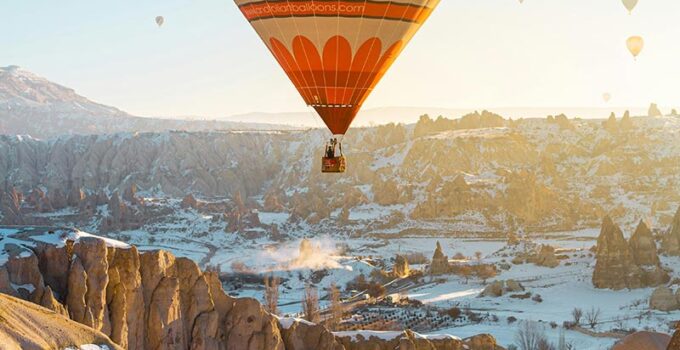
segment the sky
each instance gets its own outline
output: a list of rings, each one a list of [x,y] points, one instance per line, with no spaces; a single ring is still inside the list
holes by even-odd
[[[642,0],[631,16],[618,0],[525,0],[522,6],[515,0],[442,0],[440,5],[366,102],[364,107],[409,106],[457,108],[526,107],[603,107],[602,93],[612,93],[611,106],[647,106],[651,102],[677,107],[680,100],[680,0]],[[105,1],[79,0],[13,0],[0,3],[0,66],[17,65],[66,86],[91,99],[141,116],[192,116],[219,117],[252,112],[289,112],[306,110],[304,102],[256,34],[231,0],[127,0]],[[631,34],[645,37],[646,48],[636,62],[627,51],[625,41]],[[153,20],[158,15],[165,16],[165,25],[159,29]]]

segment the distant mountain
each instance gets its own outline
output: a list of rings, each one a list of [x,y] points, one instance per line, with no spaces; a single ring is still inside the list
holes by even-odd
[[[71,134],[102,134],[122,132],[155,132],[172,130],[197,131],[240,129],[272,129],[291,128],[290,126],[270,125],[259,123],[247,123],[224,121],[193,121],[176,119],[146,118],[131,115],[116,108],[97,103],[77,94],[74,90],[60,85],[15,66],[0,67],[0,134],[16,134],[29,135],[36,138],[48,138]]]

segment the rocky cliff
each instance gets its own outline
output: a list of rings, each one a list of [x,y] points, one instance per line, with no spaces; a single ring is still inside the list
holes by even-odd
[[[294,319],[281,319],[266,312],[256,299],[236,299],[225,294],[216,273],[202,272],[194,261],[162,251],[139,252],[135,247],[75,230],[44,227],[1,227],[0,232],[0,292],[28,300],[109,336],[112,341],[127,349],[140,349],[313,350],[372,349],[381,348],[383,341],[377,338],[365,346],[335,336],[323,327]],[[436,340],[418,339],[409,349],[458,349],[451,344],[462,344],[457,338],[448,340]]]
[[[338,215],[343,227],[356,225],[359,230],[369,221],[390,222],[390,227],[407,228],[415,221],[446,221],[457,231],[498,234],[522,229],[526,232],[569,230],[596,226],[605,212],[610,212],[615,219],[628,218],[627,226],[636,224],[639,217],[654,216],[657,223],[667,226],[680,199],[676,174],[680,171],[680,146],[673,142],[680,127],[679,118],[632,118],[633,129],[612,133],[605,131],[599,122],[570,120],[571,127],[565,128],[546,120],[499,121],[480,119],[473,114],[459,120],[423,118],[417,125],[393,125],[351,130],[346,149],[350,165],[342,181],[323,176],[318,171],[318,157],[325,138],[323,131],[252,133],[226,132],[194,132],[124,133],[90,136],[78,135],[64,136],[46,141],[12,135],[0,137],[0,189],[4,194],[0,202],[10,204],[12,188],[26,196],[25,204],[19,201],[19,211],[32,225],[35,214],[61,213],[65,206],[74,207],[70,199],[86,203],[76,209],[89,213],[101,205],[102,193],[109,199],[117,190],[121,198],[134,183],[147,197],[180,199],[191,195],[202,203],[234,199],[239,192],[244,202],[258,201],[258,210],[289,213],[293,223],[308,223],[319,227]],[[368,203],[382,209],[380,217],[366,218],[352,214]],[[247,219],[242,213],[230,213],[231,227],[240,228]],[[5,223],[16,219],[18,206],[5,205]],[[623,199],[624,193],[639,193],[634,205]],[[86,227],[65,217],[59,224]],[[127,228],[125,224],[95,229],[120,230]],[[612,186],[613,176],[623,182],[621,189]],[[49,215],[37,215],[44,221]]]
[[[0,348],[4,350],[41,350],[64,349],[68,347],[74,347],[94,349],[124,350],[113,342],[105,335],[79,323],[72,321],[63,315],[11,296],[0,294]]]

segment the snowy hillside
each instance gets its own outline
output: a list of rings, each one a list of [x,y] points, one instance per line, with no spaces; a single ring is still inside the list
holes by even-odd
[[[17,134],[30,135],[36,138],[49,138],[62,135],[81,134],[101,134],[121,132],[140,132],[178,130],[195,131],[237,129],[279,129],[288,127],[246,122],[233,122],[205,120],[201,121],[190,121],[170,118],[164,119],[143,118],[130,115],[113,107],[102,105],[77,94],[74,90],[60,85],[15,66],[0,67],[0,134],[11,135]]]

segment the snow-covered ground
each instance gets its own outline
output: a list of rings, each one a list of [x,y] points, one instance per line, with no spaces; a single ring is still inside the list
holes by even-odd
[[[505,296],[498,298],[478,297],[485,286],[479,279],[472,279],[467,283],[461,278],[454,275],[434,279],[426,275],[424,285],[407,290],[405,294],[411,299],[418,300],[429,306],[445,309],[455,306],[473,311],[483,316],[481,323],[467,324],[451,328],[433,330],[433,333],[451,334],[463,338],[485,332],[494,335],[503,346],[513,344],[519,324],[523,321],[539,322],[550,339],[557,342],[563,323],[572,320],[571,311],[577,307],[587,312],[594,308],[601,311],[600,321],[593,331],[606,332],[615,329],[647,329],[668,333],[672,332],[671,322],[680,318],[680,312],[648,312],[648,301],[653,288],[617,291],[596,289],[592,286],[591,277],[595,261],[589,250],[596,242],[599,229],[589,229],[571,232],[548,233],[533,237],[534,243],[551,245],[569,257],[556,268],[539,267],[532,264],[514,265],[489,281],[513,279],[522,283],[528,292],[541,296],[542,302]],[[421,253],[430,259],[436,243],[440,242],[446,254],[451,257],[459,253],[471,260],[479,252],[482,263],[499,263],[513,259],[497,252],[507,245],[504,240],[460,238],[446,236],[385,238],[381,235],[357,237],[345,240],[328,236],[320,236],[311,240],[317,249],[313,266],[297,266],[292,262],[297,258],[300,240],[293,240],[282,244],[265,238],[248,240],[219,231],[210,231],[208,218],[204,227],[199,224],[191,228],[194,232],[206,230],[202,237],[196,238],[184,231],[167,230],[162,236],[156,235],[154,243],[145,242],[149,236],[139,232],[126,232],[132,242],[141,245],[143,249],[165,248],[180,256],[185,256],[220,267],[223,272],[232,272],[235,267],[244,268],[249,272],[275,275],[282,280],[280,295],[280,310],[282,314],[294,315],[300,312],[305,287],[313,279],[323,299],[329,286],[334,283],[343,289],[347,283],[363,273],[367,278],[379,262],[389,269],[394,255]],[[598,338],[567,329],[564,334],[567,341],[575,345],[577,349],[607,349],[615,342],[615,338]],[[239,296],[263,299],[262,286],[246,284],[227,291]],[[676,258],[662,258],[663,263],[670,267],[680,266],[680,260]],[[322,308],[328,301],[321,300]],[[278,219],[272,215],[269,220]]]

